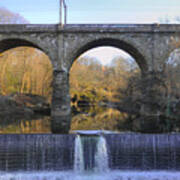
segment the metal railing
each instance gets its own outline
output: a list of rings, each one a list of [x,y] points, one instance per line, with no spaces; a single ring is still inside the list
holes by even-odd
[[[65,0],[60,0],[60,25],[62,26],[67,24],[67,6]],[[64,14],[64,18],[63,16]]]

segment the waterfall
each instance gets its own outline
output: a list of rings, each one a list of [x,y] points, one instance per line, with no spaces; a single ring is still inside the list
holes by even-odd
[[[93,170],[98,173],[104,172],[108,172],[108,156],[106,142],[105,138],[102,136],[84,136],[77,135],[76,139],[75,140],[75,145],[74,164],[74,171],[78,173],[80,172],[93,171]]]
[[[75,140],[75,147],[74,162],[74,171],[78,173],[83,172],[84,170],[84,163],[83,150],[82,143],[80,135],[77,135],[76,139]]]
[[[69,170],[73,168],[73,164],[74,160],[73,158],[74,148],[74,142],[75,136],[63,135],[53,135],[49,134],[37,135],[30,134],[24,135],[18,135],[16,134],[10,135],[0,135],[0,171],[26,171],[24,172],[31,171],[44,171],[49,170],[47,171],[53,170],[57,171],[64,170]]]
[[[95,155],[95,171],[98,172],[107,172],[109,171],[108,160],[108,155],[106,141],[104,137],[102,136],[101,136],[98,138],[97,151]]]
[[[142,171],[151,170],[180,170],[180,161],[178,160],[180,157],[180,134],[148,134],[128,133],[121,133],[123,134],[105,135],[107,144],[109,151],[109,166],[111,169],[130,170],[144,170]]]

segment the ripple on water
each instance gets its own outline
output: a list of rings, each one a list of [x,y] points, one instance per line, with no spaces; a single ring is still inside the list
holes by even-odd
[[[31,172],[27,173],[21,172],[8,173],[0,172],[0,180],[180,180],[180,172],[156,171],[150,172],[144,171],[143,172],[137,171],[113,171],[106,173],[98,174],[92,173],[88,173],[78,174],[71,171],[66,171],[68,172]]]

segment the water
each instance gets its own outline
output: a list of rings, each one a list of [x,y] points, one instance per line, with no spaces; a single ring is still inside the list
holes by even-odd
[[[84,135],[89,136],[92,135],[90,136],[96,135],[100,135],[98,136],[105,134],[117,134],[117,133],[113,131],[103,130],[76,130],[71,132],[79,135]]]
[[[94,173],[93,174],[89,173],[80,174],[76,174],[72,171],[68,171],[70,172],[36,172],[26,173],[22,172],[16,173],[5,173],[0,175],[0,180],[179,180],[180,178],[180,172],[167,172],[163,171],[155,172],[157,171],[152,172],[148,172],[144,171],[143,172],[127,171],[110,171],[112,172],[98,174]]]
[[[101,137],[98,137],[97,150],[95,156],[95,171],[98,172],[102,173],[107,172],[109,172],[108,154],[106,142],[105,138],[103,136],[99,136]]]
[[[101,136],[93,136],[99,133],[91,133],[91,136],[89,136],[89,132],[88,131],[88,136],[84,136],[84,134],[83,132],[83,136],[77,135],[75,142],[74,167],[74,171],[77,173],[82,173],[88,171],[93,171],[98,173],[107,172],[108,172],[109,168],[108,161],[108,154],[107,150],[106,141],[104,137],[100,135]]]
[[[17,135],[0,135],[0,170],[5,172],[10,171],[47,171],[56,171],[73,169],[74,157],[74,143],[75,135],[68,136],[70,135],[37,135],[39,134],[33,135]]]
[[[148,170],[168,170],[175,171],[173,170],[180,171],[180,134],[146,134],[126,133],[124,134],[119,134],[105,135],[106,140],[109,151],[109,165],[111,169],[132,170],[132,171],[137,170],[147,171]]]
[[[104,134],[98,135],[94,134],[90,136],[82,135],[52,135],[48,134],[40,135],[0,135],[0,180],[180,180],[180,134],[153,134],[149,135],[145,134],[125,133],[127,134]]]
[[[32,133],[51,133],[51,118],[48,116],[35,116],[32,118],[20,118],[20,119],[16,117],[8,116],[4,119],[5,118],[0,118],[0,134],[11,134],[18,133],[20,134],[25,133],[23,134]]]
[[[76,139],[75,140],[75,148],[74,163],[74,168],[75,172],[82,173],[80,172],[84,172],[85,168],[84,163],[83,148],[82,142],[80,136],[81,135],[77,135]]]

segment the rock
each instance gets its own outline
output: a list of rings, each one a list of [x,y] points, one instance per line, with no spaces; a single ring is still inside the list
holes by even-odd
[[[16,122],[22,119],[31,119],[34,115],[34,111],[26,107],[20,107],[11,97],[7,96],[0,96],[0,121],[1,125],[8,125]]]
[[[17,119],[28,118],[26,119],[32,118],[32,117],[35,113],[49,115],[50,113],[50,107],[46,99],[46,98],[37,95],[27,94],[11,94],[13,95],[5,96],[1,96],[0,94],[0,118],[2,119],[13,118]]]
[[[50,107],[49,103],[48,103],[46,98],[42,96],[30,94],[12,94],[11,97],[19,106],[23,107],[27,107],[27,108],[32,110],[35,113],[46,115],[50,115]]]

